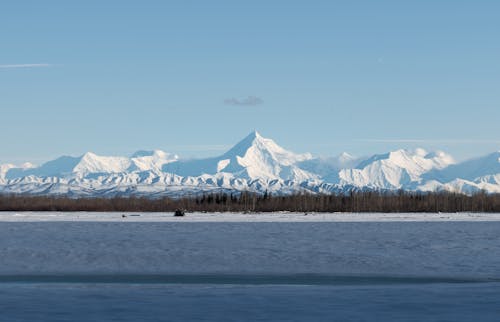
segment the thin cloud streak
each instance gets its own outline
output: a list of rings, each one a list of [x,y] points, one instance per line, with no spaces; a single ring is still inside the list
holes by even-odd
[[[49,67],[53,66],[51,64],[43,63],[38,63],[36,64],[4,64],[0,65],[0,69],[9,69],[28,68],[36,68]]]

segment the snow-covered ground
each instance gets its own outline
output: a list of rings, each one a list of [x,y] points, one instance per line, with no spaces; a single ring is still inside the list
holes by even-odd
[[[500,221],[500,213],[306,213],[283,212],[263,213],[188,213],[183,217],[174,217],[173,213],[121,212],[0,212],[0,222],[17,222],[58,221],[121,222],[407,222],[476,221]]]

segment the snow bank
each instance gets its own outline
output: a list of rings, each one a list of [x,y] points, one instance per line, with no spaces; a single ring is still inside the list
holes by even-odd
[[[466,221],[500,221],[500,213],[306,213],[276,212],[268,213],[187,213],[185,217],[174,217],[172,213],[158,213],[98,212],[0,212],[0,222],[34,222],[43,221],[47,222],[74,221],[119,222],[421,222]]]

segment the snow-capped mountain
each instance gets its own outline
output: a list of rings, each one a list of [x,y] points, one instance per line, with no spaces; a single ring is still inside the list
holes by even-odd
[[[339,171],[343,169],[356,167],[354,166],[361,161],[357,158],[345,152],[335,157],[325,157],[311,158],[304,161],[299,162],[298,165],[301,168],[312,173],[316,174],[324,181],[331,183],[339,183]]]
[[[29,167],[15,168],[13,165],[5,174],[5,179],[16,179],[29,176],[42,177],[54,177],[63,178],[71,176],[77,176],[84,177],[90,174],[109,174],[140,171],[151,171],[157,173],[161,172],[161,168],[166,164],[172,162],[177,161],[177,156],[169,154],[159,150],[149,152],[145,151],[136,152],[131,158],[123,157],[101,156],[89,152],[79,157],[64,156],[48,162],[39,167]]]
[[[423,180],[429,181],[434,180],[440,183],[445,183],[440,189],[451,191],[460,192],[464,192],[469,194],[481,191],[500,193],[500,152],[494,152],[494,153],[457,164],[451,165],[442,169],[436,169],[424,175]]]
[[[254,131],[224,154],[222,156],[208,159],[180,161],[175,163],[170,163],[163,167],[163,171],[177,174],[183,176],[199,176],[205,174],[230,173],[237,177],[252,180],[272,180],[277,179],[290,180],[300,182],[315,177],[315,175],[300,168],[296,165],[299,162],[312,159],[312,155],[308,154],[295,154],[282,148],[271,139],[263,138],[258,132]]]
[[[163,166],[169,163],[176,162],[178,159],[178,155],[170,154],[160,150],[155,150],[153,151],[139,151],[133,154],[131,158],[132,167],[128,170],[143,171],[151,171],[155,173],[161,173]]]
[[[2,182],[6,180],[6,176],[8,172],[17,170],[22,170],[29,169],[34,167],[34,165],[28,162],[27,162],[20,166],[17,166],[13,164],[0,164],[0,182]]]
[[[466,193],[473,193],[483,190],[490,192],[500,192],[500,152],[457,164],[451,156],[443,152],[428,152],[422,149],[393,151],[364,158],[357,158],[346,153],[333,157],[314,157],[310,154],[296,154],[281,147],[271,139],[265,138],[256,132],[252,132],[225,153],[217,157],[190,160],[180,158],[176,155],[158,150],[150,151],[139,151],[128,157],[100,156],[90,152],[78,157],[63,156],[37,167],[27,163],[19,167],[11,164],[0,165],[0,193],[61,194],[72,196],[176,196],[221,191],[231,192],[238,191],[270,192],[280,194],[303,192],[320,193],[340,193],[356,189],[430,191],[450,191]]]
[[[385,154],[375,155],[361,162],[352,169],[343,169],[339,171],[340,183],[343,185],[352,185],[358,187],[365,187],[381,189],[403,189],[413,184],[420,183],[422,175],[434,169],[439,170],[443,169],[455,163],[454,159],[449,155],[443,152],[429,153],[422,149],[417,149],[413,151],[407,150],[398,150]]]

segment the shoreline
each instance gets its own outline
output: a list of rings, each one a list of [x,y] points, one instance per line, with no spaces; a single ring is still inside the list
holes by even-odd
[[[500,213],[473,213],[469,212],[459,213],[314,213],[284,212],[270,212],[250,213],[236,212],[232,213],[224,212],[198,212],[188,213],[183,217],[176,217],[170,212],[163,213],[159,212],[56,212],[46,211],[40,212],[28,211],[24,212],[14,211],[0,212],[0,222],[146,222],[165,222],[178,223],[201,222],[281,222],[285,223],[300,222],[414,222],[475,222],[500,221]]]

